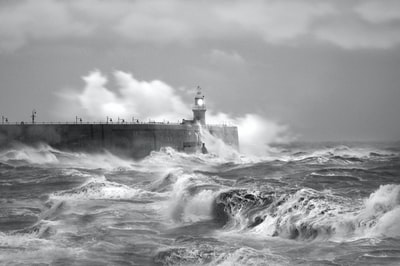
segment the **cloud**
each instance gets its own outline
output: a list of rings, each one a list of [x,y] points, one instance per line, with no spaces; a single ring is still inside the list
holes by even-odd
[[[315,38],[335,45],[345,49],[388,49],[400,45],[400,5],[396,2],[390,1],[370,1],[358,2],[354,5],[350,5],[346,8],[338,7],[336,12],[328,16],[315,21],[312,27],[312,31]]]
[[[125,116],[127,109],[124,103],[122,104],[118,104],[119,99],[116,94],[107,89],[105,86],[108,81],[106,77],[102,75],[99,71],[93,71],[87,76],[83,77],[83,80],[87,83],[82,93],[77,95],[77,98],[82,107],[87,111],[88,116],[95,119],[99,119],[104,118],[108,115],[112,114],[114,116]]]
[[[400,25],[388,25],[372,24],[359,19],[344,16],[341,20],[330,21],[322,23],[315,28],[315,37],[320,40],[322,40],[346,49],[357,49],[361,48],[368,49],[388,49],[396,46],[400,44]]]
[[[235,1],[229,6],[217,6],[216,9],[218,15],[223,22],[227,23],[236,28],[259,35],[268,43],[277,43],[289,40],[293,40],[297,37],[308,33],[310,23],[317,17],[332,13],[332,6],[325,3],[314,3],[311,1],[294,1],[289,0],[285,1]]]
[[[366,1],[362,3],[355,7],[355,12],[359,14],[362,18],[370,22],[375,23],[384,23],[397,21],[398,23],[400,20],[400,2],[397,0],[386,0],[384,1]]]
[[[83,78],[86,84],[82,91],[76,90],[70,90],[59,95],[63,102],[62,106],[79,106],[79,109],[83,110],[85,117],[91,120],[99,120],[104,121],[107,116],[111,118],[116,122],[118,118],[123,118],[130,122],[132,118],[144,120],[150,119],[160,121],[168,120],[175,121],[184,118],[191,113],[189,107],[184,104],[180,97],[172,87],[161,81],[155,80],[149,82],[136,80],[131,74],[121,71],[116,71],[112,74],[118,86],[117,92],[107,88],[108,78],[96,69]],[[63,118],[74,117],[77,110],[67,109],[57,113],[63,114]],[[72,103],[67,105],[65,101]]]
[[[107,116],[116,122],[120,118],[130,122],[132,117],[147,122],[149,119],[153,121],[167,121],[176,122],[191,118],[192,112],[188,103],[185,103],[179,95],[177,90],[164,82],[159,80],[147,81],[140,81],[134,78],[132,74],[121,71],[114,71],[113,76],[118,86],[116,90],[111,90],[106,87],[108,81],[107,77],[97,70],[96,70],[83,77],[85,84],[84,88],[80,90],[76,90],[70,89],[58,94],[60,101],[54,113],[62,119],[76,117],[78,109],[85,113],[81,115],[85,120],[98,121],[105,121]],[[247,114],[237,117],[233,117],[225,113],[214,110],[207,110],[207,120],[209,124],[230,124],[239,126],[239,138],[242,152],[260,155],[266,152],[268,143],[279,141],[286,141],[288,134],[288,127],[254,114]]]
[[[131,74],[121,71],[115,71],[114,76],[120,88],[120,92],[124,101],[126,107],[131,113],[132,111],[142,117],[149,117],[161,121],[165,119],[175,121],[173,120],[185,118],[191,112],[189,108],[183,101],[174,88],[163,82],[158,80],[154,80],[149,82],[136,80]]]
[[[297,40],[304,39],[311,41],[316,39],[325,41],[346,49],[363,48],[389,48],[398,45],[400,7],[397,0],[385,1],[375,0],[360,2],[349,1],[345,2],[323,0],[319,1],[309,0],[290,0],[278,1],[274,0],[234,1],[185,1],[181,0],[161,1],[133,1],[121,0],[111,1],[89,0],[82,1],[29,0],[0,4],[0,51],[13,51],[35,41],[43,41],[77,39],[107,39],[119,43],[144,43],[159,44],[174,43],[194,45],[199,40],[225,40],[237,41],[254,37],[273,45],[295,45]]]
[[[245,60],[238,52],[234,51],[225,51],[217,49],[213,49],[207,56],[210,61],[214,64],[231,65],[241,65],[245,63]]]
[[[13,51],[21,47],[31,40],[53,40],[58,39],[80,37],[88,35],[92,30],[92,26],[81,21],[75,20],[67,7],[59,2],[48,0],[40,1],[22,1],[8,5],[6,4],[0,5],[0,16],[1,20],[0,27],[0,52],[9,51]]]

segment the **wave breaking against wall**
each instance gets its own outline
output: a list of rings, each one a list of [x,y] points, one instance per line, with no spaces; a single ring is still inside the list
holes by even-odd
[[[40,143],[45,143],[59,149],[78,151],[96,151],[107,150],[113,153],[133,158],[143,158],[151,153],[151,151],[157,151],[164,147],[171,147],[178,151],[191,152],[202,150],[205,145],[201,132],[203,128],[213,136],[220,139],[225,143],[237,149],[239,148],[237,127],[233,126],[219,125],[206,125],[205,116],[206,109],[204,101],[204,97],[199,89],[195,97],[195,103],[193,107],[193,120],[183,120],[182,123],[164,123],[152,122],[142,123],[138,121],[131,123],[94,123],[56,124],[50,123],[40,124],[34,123],[34,119],[30,124],[25,123],[17,124],[4,124],[0,125],[0,147],[6,147],[17,142],[32,145]]]

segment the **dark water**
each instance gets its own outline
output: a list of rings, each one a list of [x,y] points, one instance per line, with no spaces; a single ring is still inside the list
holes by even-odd
[[[62,152],[43,146],[36,148],[22,147],[0,152],[0,265],[7,265],[400,265],[400,143],[325,143],[321,144],[293,144],[271,148],[269,155],[263,158],[250,158],[242,156],[191,155],[181,154],[169,149],[154,153],[141,161],[125,160],[109,154],[94,155]]]

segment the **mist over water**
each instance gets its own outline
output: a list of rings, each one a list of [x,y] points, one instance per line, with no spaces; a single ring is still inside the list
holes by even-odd
[[[400,228],[398,224],[400,217],[400,143],[296,143],[275,145],[263,156],[249,156],[230,150],[214,139],[204,136],[211,154],[183,154],[167,147],[139,161],[124,159],[110,153],[92,154],[59,151],[43,144],[37,147],[18,146],[0,152],[0,264],[11,265],[53,264],[60,265],[349,265],[396,265],[400,263]]]

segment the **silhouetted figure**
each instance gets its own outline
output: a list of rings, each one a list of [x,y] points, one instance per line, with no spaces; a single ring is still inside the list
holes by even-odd
[[[205,143],[202,143],[202,147],[201,150],[202,154],[208,154],[208,151],[206,147],[205,148]]]
[[[37,113],[35,109],[34,110],[33,108],[31,117],[32,119],[32,124],[36,123],[35,122],[35,120]]]

